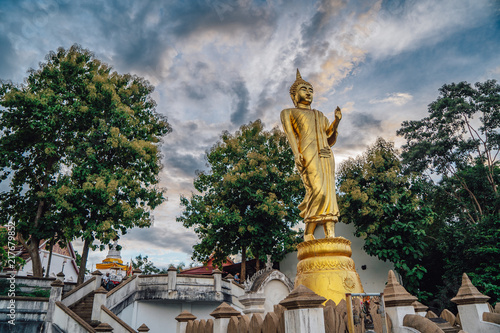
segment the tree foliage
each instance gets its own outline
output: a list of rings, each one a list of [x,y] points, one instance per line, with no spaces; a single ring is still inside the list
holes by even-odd
[[[447,192],[454,200],[462,212],[460,217],[466,219],[471,223],[476,223],[487,215],[500,212],[500,205],[498,191],[498,155],[500,147],[500,87],[495,80],[490,80],[483,83],[477,82],[474,87],[466,82],[446,84],[440,89],[440,97],[429,105],[429,115],[421,120],[403,122],[402,128],[397,132],[408,141],[403,147],[402,159],[410,170],[418,172],[429,172],[441,176]],[[471,166],[476,166],[475,172],[480,172],[481,182],[471,182],[467,175]],[[479,183],[481,188],[474,188],[475,183]]]
[[[12,224],[11,227],[0,227],[0,271],[8,270],[12,271],[15,270],[19,270],[25,264],[25,260],[20,257],[16,255],[16,249],[18,242],[15,238],[16,233],[14,228]]]
[[[128,74],[122,75],[111,71],[111,67],[96,59],[91,52],[75,45],[67,50],[62,48],[48,54],[38,70],[30,70],[25,85],[2,83],[0,90],[0,125],[2,129],[0,140],[0,178],[9,182],[10,190],[0,194],[1,222],[15,221],[19,239],[28,249],[34,265],[34,276],[41,276],[41,267],[38,257],[38,245],[41,239],[47,239],[58,235],[59,239],[83,238],[85,242],[82,264],[84,270],[89,246],[94,247],[94,239],[99,240],[104,246],[131,227],[146,227],[151,224],[150,211],[164,201],[162,190],[157,187],[160,164],[159,144],[161,137],[170,131],[170,126],[155,110],[155,103],[150,96],[154,88],[144,79]]]
[[[373,146],[369,147],[363,155],[347,160],[340,165],[338,174],[339,206],[342,222],[354,224],[357,236],[365,239],[364,249],[370,255],[375,256],[384,261],[388,260],[394,263],[395,269],[402,277],[406,288],[412,292],[417,292],[419,281],[426,271],[422,261],[426,248],[425,238],[426,234],[425,229],[433,222],[433,212],[422,202],[421,191],[421,182],[416,176],[403,175],[401,162],[394,148],[393,144],[379,138]]]
[[[204,263],[213,254],[215,261],[219,266],[228,255],[242,253],[242,278],[245,278],[244,265],[247,249],[259,259],[263,259],[269,254],[277,261],[286,253],[291,251],[298,234],[291,229],[299,220],[298,204],[303,195],[303,188],[299,176],[294,168],[294,158],[283,132],[276,128],[271,131],[264,131],[262,123],[258,120],[242,127],[233,135],[227,132],[222,132],[221,139],[206,155],[208,171],[198,173],[193,185],[200,194],[193,194],[190,199],[182,197],[181,204],[184,208],[182,215],[176,219],[186,227],[193,227],[199,238],[199,243],[194,246],[193,258]]]
[[[147,256],[143,256],[140,253],[136,258],[131,260],[132,268],[141,270],[142,274],[146,275],[151,274],[168,274],[168,268],[158,268]],[[181,262],[176,265],[172,264],[166,265],[169,267],[175,267],[178,273],[179,273],[186,268],[186,264],[183,262]],[[192,268],[195,264],[192,261],[187,268]]]
[[[500,248],[498,241],[500,226],[500,200],[498,192],[498,184],[500,180],[500,166],[498,160],[500,144],[500,87],[495,80],[489,80],[483,83],[478,82],[473,86],[466,82],[446,84],[439,90],[440,96],[428,106],[428,116],[420,120],[403,122],[398,134],[404,137],[407,141],[403,148],[402,158],[409,171],[433,174],[428,187],[428,201],[436,215],[436,227],[428,234],[434,241],[435,252],[428,258],[432,265],[432,270],[437,272],[425,284],[424,289],[431,290],[431,295],[444,290],[449,291],[447,297],[456,294],[462,273],[467,273],[476,287],[482,292],[491,297],[493,302],[500,300]],[[446,307],[450,304],[438,297],[432,300]]]
[[[132,267],[134,269],[140,269],[142,273],[142,274],[146,275],[153,274],[163,274],[167,273],[167,269],[163,268],[164,269],[157,268],[151,260],[149,260],[148,256],[144,256],[144,257],[140,254],[134,258],[136,259],[131,261]]]

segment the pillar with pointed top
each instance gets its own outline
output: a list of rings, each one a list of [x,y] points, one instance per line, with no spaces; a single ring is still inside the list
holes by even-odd
[[[185,310],[175,318],[177,322],[176,333],[184,333],[186,332],[187,324],[189,321],[195,321],[197,317]]]
[[[325,332],[324,315],[321,305],[326,299],[303,285],[299,285],[283,300],[279,304],[287,309],[284,313],[285,327],[286,332],[306,333],[313,332]]]
[[[413,304],[418,298],[407,292],[407,291],[398,281],[393,271],[391,269],[388,274],[388,282],[383,292],[384,294],[384,300],[387,314],[391,320],[394,332],[402,332],[403,322],[406,315],[415,315],[415,309]]]
[[[458,291],[457,295],[450,300],[455,303],[456,303],[458,308],[462,329],[467,332],[476,332],[487,333],[500,332],[500,325],[492,322],[485,321],[485,313],[487,317],[490,313],[487,301],[491,297],[481,294],[479,291],[472,283],[465,272],[462,277],[462,284]]]
[[[215,309],[210,315],[215,318],[213,328],[213,333],[223,333],[227,332],[228,327],[229,323],[231,317],[236,317],[241,316],[241,313],[232,307],[228,304],[222,301],[222,304]]]

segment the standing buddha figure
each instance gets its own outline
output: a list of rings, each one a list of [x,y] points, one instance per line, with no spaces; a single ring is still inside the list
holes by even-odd
[[[304,236],[304,241],[314,240],[314,231],[318,224],[323,225],[326,238],[335,238],[334,228],[339,216],[339,211],[337,203],[335,188],[335,163],[333,154],[330,147],[334,145],[338,134],[337,129],[342,116],[341,110],[338,106],[335,111],[335,119],[331,123],[323,113],[311,108],[314,91],[312,85],[304,80],[297,69],[296,79],[290,89],[290,95],[296,108],[284,109],[281,113],[281,121],[295,158],[295,162],[306,190],[305,198],[298,207],[306,225]]]

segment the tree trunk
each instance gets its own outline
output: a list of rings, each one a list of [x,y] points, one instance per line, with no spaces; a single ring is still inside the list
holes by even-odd
[[[91,242],[89,239],[85,239],[81,258],[81,264],[79,268],[77,283],[77,286],[83,283],[84,281],[87,260],[88,256],[89,248]]]
[[[242,284],[244,280],[245,282],[246,276],[246,246],[242,246],[242,258],[240,276],[240,280]]]
[[[256,271],[257,273],[260,269],[259,253],[259,251],[257,250],[255,250],[256,267]]]
[[[31,258],[32,264],[32,272],[34,277],[43,277],[43,269],[41,261],[38,247],[36,247],[28,250]]]
[[[19,236],[19,240],[29,253],[31,258],[32,264],[32,271],[34,277],[43,277],[43,269],[39,251],[40,239],[32,234],[27,242],[25,241],[22,236]],[[45,201],[41,200],[38,204],[37,212],[34,221],[34,228],[37,229],[40,220],[44,213]],[[47,188],[45,186],[41,188]]]
[[[31,238],[30,244],[28,249],[32,262],[32,268],[33,276],[36,277],[43,277],[43,269],[40,257],[39,246],[40,241],[36,238]]]
[[[45,276],[46,278],[50,276],[49,275],[51,264],[52,257],[53,251],[54,240],[53,238],[50,242],[50,250],[49,257],[48,261],[47,268]]]
[[[30,256],[32,265],[32,273],[34,277],[43,277],[43,270],[39,250],[39,245],[40,241],[36,236],[31,236],[29,240],[29,245],[20,234],[18,234],[18,239],[23,246],[28,252]]]

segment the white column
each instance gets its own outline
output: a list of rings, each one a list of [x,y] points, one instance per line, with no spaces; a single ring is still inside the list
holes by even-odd
[[[103,274],[98,270],[95,271],[91,273],[92,276],[96,277],[95,283],[95,287],[94,290],[96,290],[100,288],[102,283],[102,276]]]
[[[491,323],[483,322],[483,313],[489,312],[489,308],[487,303],[483,303],[479,304],[475,304],[457,305],[460,317],[462,328],[465,332],[476,332],[487,333],[500,332],[500,325]]]
[[[45,321],[48,322],[52,322],[52,319],[55,307],[55,303],[59,301],[61,301],[62,296],[62,292],[64,284],[61,280],[55,280],[55,281],[51,283],[51,287],[49,299],[49,303]]]
[[[285,333],[296,333],[325,332],[324,317],[322,308],[306,308],[304,309],[300,309],[288,310],[284,312],[285,324]]]
[[[45,320],[45,331],[48,332],[52,330],[52,324],[55,308],[55,303],[59,301],[61,301],[63,288],[64,284],[62,281],[56,279],[55,281],[51,283],[51,287],[48,307]]]
[[[93,321],[101,321],[101,306],[106,304],[106,295],[108,291],[101,286],[101,287],[94,292],[94,297],[92,310],[91,319]]]
[[[177,322],[176,333],[186,333],[186,331],[187,323],[191,320],[196,320],[196,316],[187,311],[183,311],[175,318]]]
[[[229,305],[227,303],[223,302],[220,306],[215,309],[210,315],[215,318],[214,320],[213,333],[227,333],[227,330],[230,318],[233,316],[240,316],[241,314],[240,312],[233,308]]]
[[[139,303],[136,299],[133,303],[132,316],[132,321],[130,326],[135,327],[137,327],[137,321],[138,311]]]
[[[300,285],[294,289],[290,295],[279,303],[287,309],[284,313],[285,325],[285,333],[307,333],[312,332],[325,333],[324,314],[323,308],[320,307],[322,303],[327,300],[323,297],[318,295],[303,285]]]
[[[168,270],[168,292],[174,291],[176,290],[177,276],[177,270],[174,266],[170,266]]]
[[[413,306],[411,305],[401,305],[399,306],[387,306],[385,309],[387,314],[391,320],[394,332],[396,333],[402,331],[406,332],[404,328],[401,327],[405,326],[403,324],[404,317],[408,314],[415,314],[415,310]]]
[[[480,293],[476,287],[471,282],[466,273],[464,273],[462,277],[462,284],[457,293],[457,294],[451,301],[457,304],[462,328],[465,332],[492,333],[496,333],[500,332],[500,325],[483,321],[483,313],[489,313],[488,301],[489,297]]]
[[[222,285],[222,273],[219,269],[215,269],[212,274],[214,279],[214,290],[216,293],[220,293],[222,290],[221,283]]]

